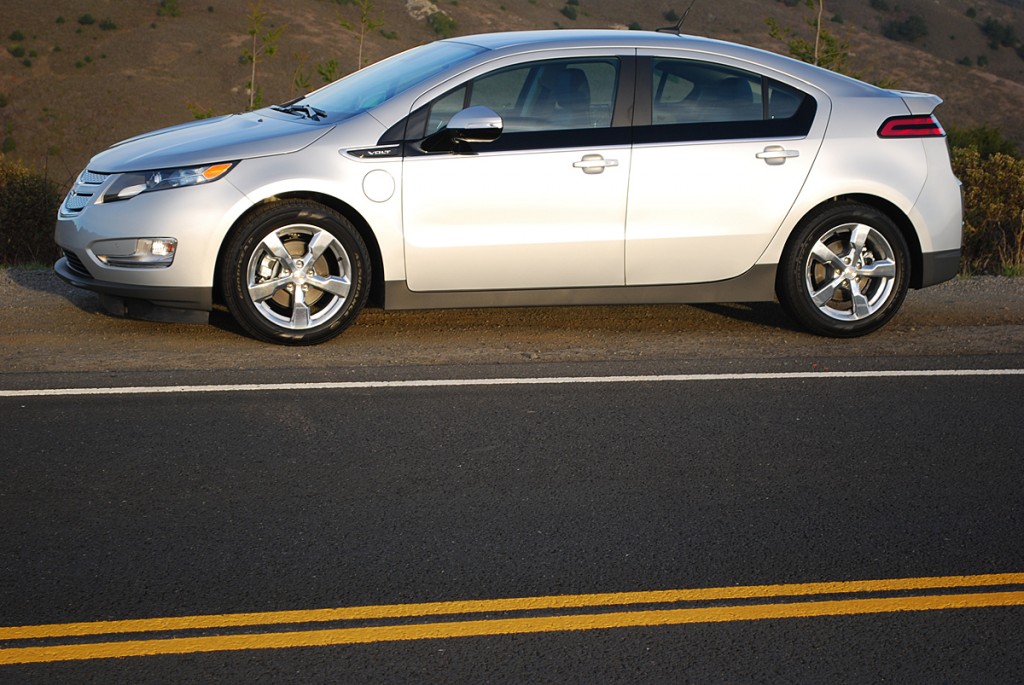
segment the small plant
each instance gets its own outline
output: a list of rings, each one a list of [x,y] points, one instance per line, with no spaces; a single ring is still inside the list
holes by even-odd
[[[972,7],[967,9],[965,14],[969,18],[973,19],[977,17],[977,10]]]
[[[86,13],[86,14],[80,16],[77,21],[82,26],[88,26],[94,24],[96,21],[94,17],[90,14]]]
[[[360,14],[358,25],[339,18],[340,24],[343,29],[358,36],[357,70],[364,66],[363,57],[363,51],[366,34],[379,28],[384,24],[380,14],[375,14],[373,0],[354,0]]]
[[[389,31],[381,29],[379,33],[383,37],[388,40],[398,40],[398,34],[393,31]]]
[[[186,101],[186,106],[189,110],[195,120],[200,120],[212,118],[218,115],[216,113],[212,108],[201,107],[203,106],[191,101]]]
[[[437,36],[441,38],[449,38],[455,35],[457,29],[457,25],[455,20],[447,14],[441,11],[438,11],[431,14],[427,17],[427,23]]]
[[[964,56],[956,60],[957,63],[964,66],[972,66],[973,62],[969,56]]]
[[[26,51],[23,45],[16,45],[14,46],[8,47],[8,52],[14,57],[18,59],[22,58],[26,55]]]
[[[104,31],[108,31],[117,29],[117,25],[111,18],[106,18],[101,20],[99,24],[99,28]]]
[[[56,24],[60,25],[65,23],[65,18],[62,16],[58,16],[56,19]]]
[[[257,83],[257,63],[261,57],[268,57],[276,53],[276,45],[285,27],[273,27],[265,28],[266,14],[262,6],[262,0],[249,6],[248,23],[248,28],[247,32],[251,39],[251,45],[243,49],[243,53],[241,59],[242,63],[251,64],[251,77],[247,86],[249,94],[249,111],[262,106],[262,89]]]
[[[566,17],[567,19],[575,21],[578,16],[578,11],[576,6],[568,4],[566,4],[560,11],[562,15]]]
[[[673,24],[679,21],[680,17],[675,9],[670,9],[663,13],[663,18],[667,21],[673,23]]]
[[[628,25],[628,29],[638,31],[643,30],[643,29],[642,25],[638,22],[637,21],[633,21]]]
[[[13,42],[20,42],[25,40],[24,34],[20,30],[16,30],[9,34],[9,39]]]
[[[180,17],[182,13],[178,0],[160,0],[157,10],[157,16]]]
[[[31,59],[27,58],[26,58],[21,61],[23,66],[30,69],[33,63]]]
[[[913,15],[902,21],[895,20],[886,23],[883,27],[882,31],[884,36],[892,40],[906,42],[913,42],[928,35],[928,29],[926,21],[920,15]]]
[[[889,12],[891,9],[887,0],[871,0],[870,3],[871,8],[877,11],[884,12]]]

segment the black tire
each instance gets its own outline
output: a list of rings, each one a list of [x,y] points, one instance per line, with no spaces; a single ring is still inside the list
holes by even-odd
[[[897,313],[908,291],[910,263],[907,243],[900,230],[888,216],[872,207],[852,202],[841,202],[821,209],[806,218],[793,234],[782,255],[777,276],[776,291],[784,310],[800,324],[813,333],[830,337],[844,338],[860,336],[878,329]]]
[[[232,234],[222,256],[223,293],[229,311],[243,329],[257,339],[278,344],[299,345],[317,344],[335,337],[354,321],[366,302],[370,281],[370,262],[365,244],[355,227],[341,214],[314,201],[286,200],[271,204],[253,213]]]

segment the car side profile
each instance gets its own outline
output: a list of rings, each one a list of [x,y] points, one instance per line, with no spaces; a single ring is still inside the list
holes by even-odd
[[[934,95],[881,89],[780,55],[722,41],[670,34],[612,30],[512,32],[460,37],[424,45],[385,60],[287,104],[151,132],[115,145],[91,159],[59,210],[55,236],[64,253],[55,272],[70,284],[96,291],[111,314],[169,320],[202,320],[222,303],[245,331],[263,341],[291,344],[320,343],[344,331],[370,299],[387,309],[547,305],[769,301],[775,299],[807,331],[846,338],[876,331],[898,311],[909,288],[921,288],[951,279],[959,269],[962,198],[935,109],[942,101]]]

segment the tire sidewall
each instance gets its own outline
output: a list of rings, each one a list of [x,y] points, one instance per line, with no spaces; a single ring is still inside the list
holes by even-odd
[[[224,276],[224,294],[227,307],[238,323],[253,337],[268,342],[295,345],[309,345],[323,342],[340,334],[357,316],[367,300],[370,262],[365,244],[355,227],[338,212],[313,202],[299,201],[283,201],[256,212],[243,223],[229,241],[222,258],[222,272]],[[347,253],[351,269],[351,288],[343,307],[328,321],[300,332],[275,325],[261,314],[248,294],[248,264],[253,252],[267,235],[283,227],[295,224],[306,224],[327,231],[337,239]]]
[[[804,327],[816,334],[832,337],[856,337],[876,330],[890,320],[898,311],[906,295],[909,285],[910,257],[906,241],[901,231],[888,216],[873,207],[849,202],[826,208],[806,219],[792,236],[782,256],[777,284],[777,294],[785,310]],[[897,270],[892,291],[880,309],[863,319],[855,321],[836,320],[823,312],[813,302],[806,286],[804,270],[811,249],[817,240],[832,229],[847,223],[864,224],[879,232],[892,248]]]

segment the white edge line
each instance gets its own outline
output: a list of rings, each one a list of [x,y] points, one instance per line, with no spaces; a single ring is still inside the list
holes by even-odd
[[[896,370],[828,372],[690,374],[631,376],[609,376],[452,379],[385,381],[318,382],[308,383],[145,386],[0,390],[0,397],[9,398],[157,394],[178,394],[224,392],[269,392],[303,390],[339,390],[520,385],[621,383],[644,383],[763,380],[786,380],[854,378],[960,377],[1024,375],[1024,369],[958,369],[954,370]]]

